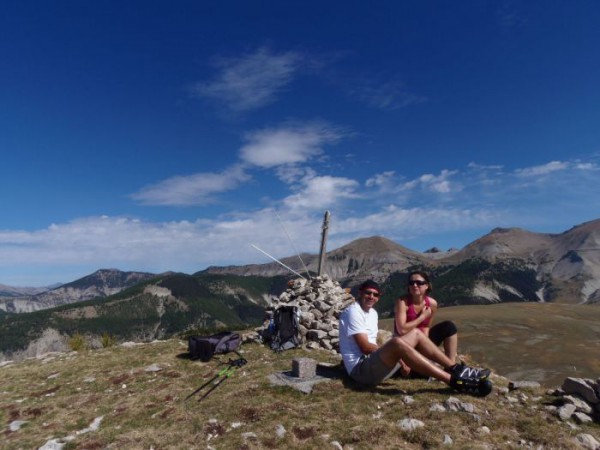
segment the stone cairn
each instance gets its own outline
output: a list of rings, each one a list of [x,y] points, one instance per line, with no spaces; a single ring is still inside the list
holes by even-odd
[[[260,336],[266,328],[276,309],[282,306],[298,306],[300,311],[300,326],[302,345],[309,349],[325,349],[339,354],[339,316],[342,310],[355,301],[349,289],[342,288],[338,282],[332,280],[327,274],[308,280],[301,278],[289,281],[287,289],[278,298],[274,298],[271,305],[266,310],[266,324],[256,330]]]

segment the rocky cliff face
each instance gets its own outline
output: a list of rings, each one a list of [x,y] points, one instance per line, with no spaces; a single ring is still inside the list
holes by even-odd
[[[566,297],[570,297],[570,301],[576,303],[592,303],[600,301],[600,219],[582,224],[560,234],[550,234],[534,233],[519,229],[496,229],[487,235],[473,242],[443,261],[454,265],[470,258],[479,258],[494,263],[511,260],[518,260],[535,270],[538,280],[551,285],[554,292],[540,291],[539,298],[542,302],[559,292]]]

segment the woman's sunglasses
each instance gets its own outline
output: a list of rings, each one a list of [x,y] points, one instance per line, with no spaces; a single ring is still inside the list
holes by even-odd
[[[427,284],[427,282],[422,280],[409,280],[408,283],[409,286],[412,285],[422,286]]]

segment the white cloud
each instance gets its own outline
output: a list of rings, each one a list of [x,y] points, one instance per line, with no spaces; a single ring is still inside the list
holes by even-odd
[[[146,205],[167,205],[172,206],[201,205],[213,202],[216,194],[235,189],[242,183],[250,179],[250,177],[241,166],[234,166],[220,173],[199,173],[187,176],[176,176],[143,188],[138,192],[131,195],[132,198]]]
[[[494,170],[499,171],[501,170],[505,167],[501,165],[482,165],[474,162],[470,162],[467,167],[471,169],[484,171],[487,170]]]
[[[542,227],[558,232],[594,217],[598,204],[596,193],[600,188],[596,162],[577,161],[568,163],[567,169],[552,171],[551,182],[534,184],[523,190],[522,170],[503,173],[497,170],[483,171],[485,177],[473,176],[478,170],[471,169],[460,172],[443,171],[438,175],[426,174],[413,180],[416,186],[422,188],[402,191],[402,200],[376,188],[394,179],[390,171],[374,177],[364,191],[356,180],[344,177],[323,176],[308,168],[289,177],[291,192],[284,192],[273,202],[280,202],[282,218],[299,251],[318,252],[322,218],[325,208],[333,211],[328,248],[333,249],[359,237],[382,235],[410,248],[416,239],[420,241],[419,248],[435,245],[446,248],[448,235],[460,232],[472,240],[498,226],[518,226],[535,231]],[[249,246],[254,243],[277,258],[293,255],[293,250],[272,208],[215,218],[191,221],[153,222],[121,217],[87,217],[33,231],[0,230],[0,273],[30,273],[34,268],[46,276],[39,284],[70,280],[59,274],[60,268],[69,267],[69,274],[77,268],[81,276],[103,267],[156,272],[172,270],[191,273],[209,266],[268,262],[267,258]],[[453,196],[423,195],[432,185],[443,191],[443,182],[453,177],[461,179],[461,191],[453,191]],[[11,284],[9,279],[3,278],[0,283]]]
[[[114,267],[123,270],[137,270],[158,273],[169,270],[192,273],[211,265],[245,264],[271,262],[268,258],[252,248],[252,243],[277,258],[295,255],[295,250],[317,254],[319,248],[323,210],[283,210],[281,216],[285,226],[284,231],[274,209],[263,209],[247,214],[212,220],[180,221],[155,223],[131,218],[99,216],[82,218],[65,223],[54,224],[45,229],[28,232],[20,231],[0,231],[0,268],[6,269],[44,267],[56,269],[60,267],[79,267],[79,276],[84,276],[98,269]],[[496,222],[484,212],[449,210],[404,209],[392,207],[378,212],[353,215],[333,213],[329,249],[345,244],[354,238],[379,234],[392,234],[397,239],[431,232]],[[316,179],[312,186],[319,189],[334,185],[333,191],[340,193],[340,185],[346,185],[345,181]],[[41,285],[59,281],[67,282],[75,279],[63,279],[48,278],[40,281]]]
[[[449,193],[454,190],[458,190],[461,188],[459,184],[451,182],[450,178],[458,173],[458,171],[452,171],[445,169],[443,169],[438,176],[431,174],[425,174],[404,184],[404,189],[410,190],[418,188],[428,191],[444,194]]]
[[[594,163],[582,163],[578,162],[574,164],[574,168],[578,170],[588,171],[589,170],[598,170],[599,166]]]
[[[301,55],[295,52],[276,53],[264,47],[238,58],[222,58],[216,61],[215,65],[219,70],[217,77],[211,81],[198,83],[192,90],[196,95],[216,100],[222,103],[229,109],[235,112],[241,112],[259,108],[275,101],[277,95],[285,86],[291,82],[295,74],[299,69],[303,59]]]
[[[524,177],[530,177],[541,176],[546,175],[553,172],[560,171],[567,169],[571,166],[568,162],[554,161],[549,162],[549,163],[541,165],[518,169],[514,172],[519,176]]]
[[[289,185],[300,182],[299,181],[303,178],[310,175],[316,175],[315,171],[309,167],[294,165],[283,165],[276,168],[276,172],[279,179],[285,183]]]
[[[211,265],[237,264],[255,262],[268,262],[249,244],[254,243],[278,258],[293,254],[289,240],[278,221],[274,211],[267,209],[227,219],[167,222],[155,223],[131,218],[102,216],[81,218],[66,223],[54,224],[45,229],[27,232],[23,231],[0,231],[0,267],[3,273],[23,266],[29,271],[36,267],[48,267],[47,273],[59,267],[79,267],[81,277],[98,269],[113,267],[123,270],[138,270],[156,273],[171,270],[192,273]],[[301,251],[317,252],[320,232],[319,217],[303,214],[295,216],[290,214],[282,218],[286,221],[286,231]],[[47,284],[58,281],[69,282],[61,277],[60,279],[42,279],[38,284]],[[3,283],[11,284],[8,280],[3,279]]]
[[[327,176],[308,176],[303,179],[301,190],[297,193],[288,197],[284,201],[284,205],[292,210],[305,210],[310,211],[330,208],[344,199],[355,199],[359,197],[356,191],[359,186],[357,181],[346,178]]]
[[[394,185],[395,171],[387,171],[375,175],[367,180],[365,183],[365,187],[376,187],[382,190],[391,190]]]
[[[144,187],[129,197],[145,205],[178,206],[203,205],[214,203],[218,194],[235,189],[252,178],[249,171],[252,167],[275,168],[277,174],[284,183],[291,184],[304,177],[315,175],[311,168],[298,166],[323,153],[322,146],[337,142],[342,136],[342,131],[325,124],[309,124],[287,125],[277,128],[269,128],[249,133],[245,136],[246,144],[239,150],[241,162],[219,173],[209,172],[198,173],[186,176],[175,176]]]
[[[502,219],[504,212],[499,210],[448,208],[403,208],[391,205],[376,212],[358,217],[348,217],[335,221],[332,229],[334,235],[349,236],[362,236],[383,235],[400,242],[405,239],[435,233],[441,233],[459,230],[484,228],[497,226],[498,222]]]
[[[309,124],[296,126],[286,126],[261,130],[246,135],[247,144],[240,149],[240,158],[247,163],[260,167],[269,168],[287,164],[294,164],[303,163],[322,153],[322,146],[337,142],[342,136],[342,131],[323,124]]]

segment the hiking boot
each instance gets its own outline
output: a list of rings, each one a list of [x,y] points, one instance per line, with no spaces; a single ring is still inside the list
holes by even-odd
[[[451,377],[450,386],[462,393],[470,394],[474,396],[483,397],[487,396],[492,390],[492,383],[488,379],[484,378],[479,379],[475,378],[463,377],[465,378],[458,377],[453,374]]]
[[[474,379],[479,380],[487,379],[491,372],[489,369],[484,369],[472,367],[468,366],[463,363],[457,364],[445,369],[452,377],[461,378],[470,378]]]

